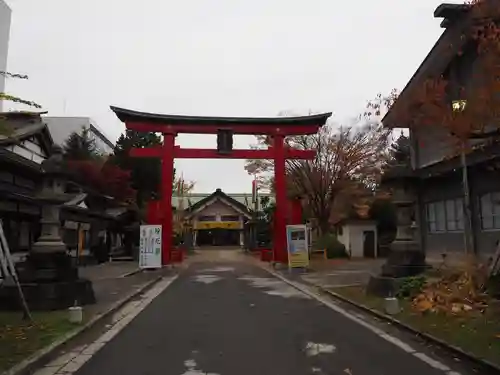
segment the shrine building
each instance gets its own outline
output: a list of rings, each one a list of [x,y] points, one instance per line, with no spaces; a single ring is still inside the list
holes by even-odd
[[[172,206],[179,219],[189,222],[192,229],[193,241],[193,245],[198,247],[209,246],[231,246],[240,247],[244,246],[244,229],[245,223],[252,219],[252,193],[225,194],[221,189],[217,189],[216,191],[210,194],[204,193],[193,193],[182,196],[173,195],[172,200]],[[259,197],[268,196],[274,202],[274,197],[270,194],[260,193]]]

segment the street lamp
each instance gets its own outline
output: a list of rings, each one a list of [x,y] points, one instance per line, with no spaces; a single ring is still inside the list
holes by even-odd
[[[462,177],[462,184],[464,199],[463,220],[464,218],[464,239],[465,249],[466,253],[474,253],[474,244],[472,240],[472,216],[470,208],[470,195],[469,184],[468,171],[465,152],[466,140],[462,140],[461,145],[461,151],[460,155],[461,159]],[[452,103],[452,111],[455,113],[459,113],[464,111],[467,104],[467,100],[453,100]]]

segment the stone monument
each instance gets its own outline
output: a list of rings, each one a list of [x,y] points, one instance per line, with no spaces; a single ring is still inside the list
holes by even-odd
[[[415,217],[416,195],[415,187],[418,182],[413,173],[410,162],[409,145],[409,139],[403,136],[398,140],[399,144],[394,153],[395,158],[394,163],[388,167],[382,178],[382,188],[391,192],[392,202],[396,205],[397,225],[396,237],[390,247],[390,251],[386,261],[382,268],[380,275],[371,276],[367,289],[368,293],[378,295],[383,297],[394,296],[397,291],[400,279],[406,277],[418,275],[426,269],[425,254],[421,249],[420,245],[415,236],[417,229]]]
[[[66,246],[61,237],[61,228],[60,213],[61,205],[74,197],[65,193],[67,174],[61,148],[58,146],[54,146],[52,155],[41,164],[43,172],[43,185],[39,193],[36,197],[42,208],[41,221],[41,235],[33,245],[26,261],[18,267],[19,279],[28,305],[31,310],[52,310],[63,309],[76,305],[82,305],[95,303],[95,297],[92,285],[89,280],[79,278],[77,266],[75,260],[67,251]],[[16,309],[20,308],[15,289],[6,287],[0,293],[0,305],[5,309]]]
[[[396,205],[397,225],[396,237],[390,247],[390,252],[386,264],[384,264],[382,271],[382,276],[403,277],[417,275],[425,270],[425,255],[415,237],[417,227],[415,223],[415,215],[416,193],[414,189],[417,183],[414,178],[411,169],[406,166],[402,166],[396,165],[386,175],[382,184],[391,189],[392,202]]]

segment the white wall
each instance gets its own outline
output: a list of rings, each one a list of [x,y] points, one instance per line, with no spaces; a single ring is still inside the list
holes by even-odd
[[[355,258],[364,256],[363,252],[364,240],[363,231],[375,231],[375,251],[376,253],[377,236],[377,232],[376,225],[369,223],[364,224],[358,223],[353,224],[346,224],[342,226],[342,234],[338,235],[338,239],[341,243],[345,245],[347,251],[351,256]]]
[[[342,227],[342,234],[338,235],[337,237],[340,243],[341,242],[345,247],[347,252],[350,253],[350,234],[349,236],[350,231],[350,227],[349,225],[345,225],[343,226]]]
[[[350,225],[349,228],[350,239],[351,255],[353,257],[364,257],[363,246],[364,248],[364,236],[363,231],[374,231],[375,235],[374,242],[375,240],[375,256],[377,256],[376,251],[377,253],[377,232],[376,225],[372,224],[356,224],[354,225]]]
[[[11,18],[11,10],[4,1],[5,0],[0,0],[0,71],[7,71],[7,65],[8,49],[10,32]],[[5,92],[5,80],[3,76],[0,76],[0,92]],[[0,111],[4,110],[3,109],[3,101],[0,100]]]
[[[88,129],[93,125],[91,119],[87,117],[56,117],[44,116],[42,120],[46,123],[48,127],[54,142],[59,145],[63,146],[68,137],[74,132],[81,133],[83,128]],[[96,146],[99,152],[103,154],[109,154],[113,152],[113,148],[103,141],[98,134],[94,133],[91,128],[90,135],[95,141]]]

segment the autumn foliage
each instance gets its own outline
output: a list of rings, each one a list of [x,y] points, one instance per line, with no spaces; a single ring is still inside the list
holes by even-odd
[[[123,170],[115,165],[108,161],[103,163],[96,160],[85,160],[73,161],[69,160],[67,165],[73,173],[77,181],[89,187],[102,194],[111,196],[122,202],[135,200],[135,190],[130,187],[130,172]]]
[[[461,22],[461,33],[457,42],[446,47],[442,60],[451,61],[441,74],[433,76],[421,83],[415,92],[400,99],[394,108],[396,121],[393,121],[403,126],[441,126],[447,130],[460,145],[472,138],[483,138],[494,133],[498,133],[498,121],[493,121],[500,116],[500,8],[497,1],[487,0],[477,0],[468,3],[468,13]]]
[[[371,189],[377,183],[387,156],[387,149],[389,132],[378,124],[358,127],[335,127],[331,124],[324,126],[316,135],[300,136],[293,136],[286,139],[287,146],[296,149],[314,149],[318,153],[314,160],[286,160],[287,187],[289,196],[300,196],[305,199],[308,216],[317,220],[319,229],[324,233],[328,231],[331,225],[340,219],[350,211],[356,204],[361,212],[364,207],[363,199],[367,194],[371,194]],[[274,166],[272,160],[248,160],[245,168],[249,173],[259,175],[261,179],[261,183],[272,188]],[[269,140],[264,137],[258,137],[260,146],[268,146]]]

